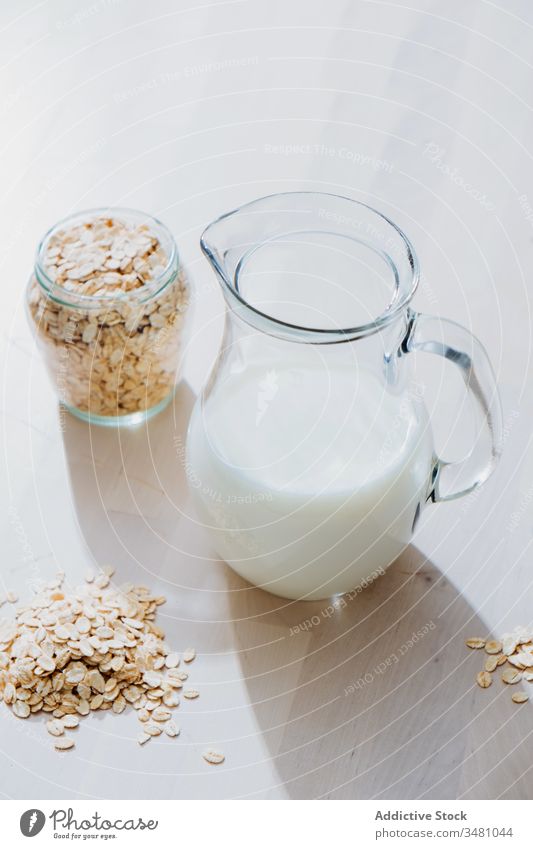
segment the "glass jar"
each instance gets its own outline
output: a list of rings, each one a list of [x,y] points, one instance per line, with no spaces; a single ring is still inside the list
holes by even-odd
[[[161,411],[171,401],[179,374],[190,291],[173,236],[160,221],[139,211],[109,208],[85,211],[68,217],[50,229],[39,244],[34,270],[27,289],[28,315],[61,403],[78,418],[93,423],[112,426],[137,424]]]

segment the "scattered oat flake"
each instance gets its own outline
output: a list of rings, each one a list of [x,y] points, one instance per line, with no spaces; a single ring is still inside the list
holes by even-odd
[[[16,603],[18,600],[18,595],[13,591],[8,591],[5,597],[7,601],[8,602],[12,604]]]
[[[518,652],[518,653],[508,656],[507,661],[512,665],[520,669],[525,669],[530,665],[528,653]]]
[[[496,640],[492,640],[485,643],[485,649],[486,653],[493,655],[499,655],[502,651],[502,643]]]
[[[164,726],[164,730],[167,736],[172,737],[176,737],[180,734],[180,730],[173,720],[169,720]]]
[[[187,648],[183,653],[183,658],[184,662],[188,663],[192,662],[195,658],[196,657],[196,653],[194,649],[192,648]]]
[[[485,647],[485,640],[478,638],[470,638],[465,641],[466,646],[472,649],[481,649]]]
[[[140,745],[144,745],[146,743],[151,739],[151,735],[146,733],[142,733],[138,735],[137,740]]]
[[[150,721],[143,724],[143,728],[146,733],[151,736],[159,736],[163,730],[162,726]]]
[[[75,746],[75,742],[72,738],[66,737],[60,737],[55,740],[54,745],[56,749],[62,751],[71,749]]]
[[[205,752],[204,751],[203,756],[204,760],[210,764],[220,764],[224,762],[225,758],[224,754],[213,750],[209,750]]]
[[[80,616],[76,622],[76,626],[80,634],[85,634],[89,633],[91,629],[91,625],[89,619],[84,616]]]
[[[14,685],[9,681],[5,686],[3,695],[4,701],[6,705],[12,704],[16,698],[16,689]]]
[[[199,692],[195,690],[191,689],[187,689],[183,693],[184,698],[191,700],[199,697]]]
[[[512,685],[518,683],[522,678],[522,674],[519,670],[515,669],[506,669],[502,674],[502,680],[504,683]]]
[[[527,702],[529,698],[527,694],[525,692],[521,691],[519,692],[513,693],[512,697],[512,701],[515,703],[519,704]]]
[[[158,707],[152,711],[152,719],[158,722],[165,722],[171,719],[171,712],[165,708]]]
[[[533,666],[533,654],[529,651],[524,650],[513,656],[525,667]]]
[[[115,714],[120,714],[125,710],[126,706],[126,701],[123,696],[119,695],[112,704],[112,709]]]
[[[476,675],[476,680],[478,684],[481,688],[488,688],[492,683],[492,678],[489,672],[483,671],[478,672],[477,677]]]
[[[503,653],[508,656],[514,654],[517,647],[518,643],[514,636],[505,635],[502,640],[502,645]]]
[[[151,688],[157,688],[161,682],[162,678],[160,674],[156,672],[150,671],[146,671],[143,676],[143,681]]]
[[[171,682],[175,680],[181,682],[188,680],[188,673],[175,670],[170,670],[168,676],[168,680]]]
[[[12,709],[16,716],[22,719],[27,718],[30,714],[30,708],[28,704],[24,701],[20,700],[16,700],[13,705]]]
[[[484,667],[486,672],[490,673],[494,672],[498,665],[498,658],[494,656],[489,656],[485,661]]]
[[[54,671],[56,666],[55,662],[52,658],[47,655],[42,654],[37,658],[37,662],[40,668],[43,670],[50,672]]]

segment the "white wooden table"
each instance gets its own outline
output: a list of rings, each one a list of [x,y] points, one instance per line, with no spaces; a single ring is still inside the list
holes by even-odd
[[[0,709],[1,794],[17,798],[497,798],[532,798],[532,706],[515,707],[502,684],[483,692],[473,682],[480,660],[464,649],[464,637],[506,630],[531,621],[533,480],[530,292],[533,243],[532,124],[533,14],[527,1],[448,3],[331,0],[326,4],[282,0],[187,3],[96,0],[92,3],[20,1],[0,12],[1,115],[2,409],[2,584],[27,598],[33,583],[63,568],[74,583],[91,563],[115,563],[119,580],[149,583],[170,600],[159,612],[170,643],[180,648],[193,643],[199,654],[194,673],[202,698],[180,708],[181,738],[137,746],[134,716],[93,716],[84,721],[73,753],[54,754],[40,718],[23,723]],[[176,439],[182,438],[191,406],[211,366],[220,339],[222,304],[216,282],[198,248],[200,231],[213,217],[261,194],[299,188],[341,192],[377,206],[408,231],[420,255],[424,277],[415,305],[470,326],[488,348],[501,386],[506,426],[504,458],[494,478],[476,497],[427,509],[413,545],[380,582],[328,618],[323,603],[290,604],[249,587],[213,557],[190,506]],[[24,290],[37,240],[47,227],[71,211],[105,204],[134,206],[156,214],[172,228],[196,286],[194,329],[183,384],[172,408],[138,430],[113,432],[89,427],[59,412],[24,317]],[[440,449],[451,457],[459,451],[453,420],[462,394],[456,376],[433,361],[420,363]],[[223,767],[208,767],[199,755],[212,742],[227,753]],[[419,629],[428,633],[403,650]]]

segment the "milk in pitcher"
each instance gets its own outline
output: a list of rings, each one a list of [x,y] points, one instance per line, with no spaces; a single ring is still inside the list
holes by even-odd
[[[328,369],[308,363],[270,366],[251,366],[236,380],[229,380],[225,389],[209,400],[208,427],[200,405],[196,405],[188,436],[188,470],[201,520],[209,528],[217,553],[248,581],[271,592],[290,598],[314,599],[352,590],[398,557],[412,534],[413,524],[426,497],[433,454],[431,429],[424,406],[406,391],[394,395],[372,371],[344,366]],[[240,411],[238,416],[228,416],[228,409]]]

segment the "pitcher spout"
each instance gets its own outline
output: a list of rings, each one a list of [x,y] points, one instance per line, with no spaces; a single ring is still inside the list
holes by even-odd
[[[258,247],[266,242],[276,238],[287,231],[287,215],[281,214],[288,204],[294,212],[294,201],[290,203],[288,195],[269,196],[252,201],[222,215],[206,227],[200,239],[200,245],[203,252],[220,278],[229,286],[234,286],[239,264]]]
[[[235,218],[239,210],[234,210],[221,216],[206,227],[201,236],[200,245],[202,251],[219,277],[226,283],[230,285],[233,276],[230,264],[230,256],[235,249]]]

